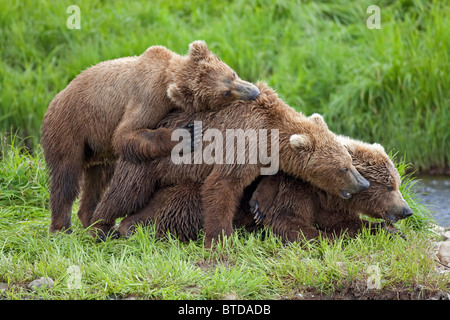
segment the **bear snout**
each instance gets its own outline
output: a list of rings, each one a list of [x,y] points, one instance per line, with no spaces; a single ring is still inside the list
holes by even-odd
[[[370,182],[366,179],[360,175],[358,176],[360,177],[359,179],[357,178],[359,185],[359,191],[365,191],[369,189],[370,187]]]
[[[236,85],[236,91],[237,91],[239,95],[239,99],[248,101],[255,100],[260,94],[260,92],[258,88],[254,85],[248,82],[244,81],[241,80],[239,84]]]
[[[350,199],[352,195],[353,194],[359,192],[368,190],[370,186],[370,182],[366,179],[355,169],[350,169],[347,174],[347,179],[351,181],[351,183],[345,188],[339,190],[339,196],[344,199]]]
[[[406,206],[396,207],[392,207],[388,210],[385,212],[387,220],[388,220],[395,223],[399,220],[405,219],[413,215],[413,212],[411,208],[407,205]]]
[[[366,179],[355,169],[351,170],[350,171],[355,181],[353,188],[351,188],[353,193],[364,191],[368,190],[370,186],[370,182]]]
[[[413,215],[413,213],[412,209],[408,206],[407,206],[403,208],[402,212],[402,216],[405,218],[407,218]]]

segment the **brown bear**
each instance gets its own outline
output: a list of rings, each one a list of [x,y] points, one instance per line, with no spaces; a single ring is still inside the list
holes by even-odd
[[[236,101],[226,108],[216,111],[192,113],[186,112],[175,112],[166,117],[161,125],[172,128],[195,121],[201,121],[206,134],[213,130],[228,137],[229,132],[239,130],[244,133],[260,131],[270,133],[270,138],[266,138],[267,150],[258,150],[263,154],[275,154],[274,161],[278,162],[280,170],[302,179],[337,196],[348,198],[352,194],[368,188],[370,184],[357,171],[352,164],[351,158],[347,150],[337,139],[336,135],[330,131],[320,115],[307,117],[297,112],[282,101],[273,90],[263,84],[258,84],[261,94],[253,101]],[[227,162],[174,163],[173,156],[137,164],[119,159],[114,177],[108,189],[95,210],[91,222],[98,229],[107,234],[115,223],[115,219],[135,213],[149,202],[155,191],[157,186],[166,186],[190,181],[202,183],[201,194],[205,225],[206,246],[210,248],[212,239],[217,239],[221,234],[230,235],[233,231],[233,218],[244,189],[256,179],[267,165],[266,155],[253,162],[247,156],[242,164],[233,158],[229,161],[229,138],[217,143],[221,138],[216,136],[208,146],[203,138],[205,150],[213,145],[227,151]],[[245,150],[236,156],[252,154],[254,149],[263,139],[263,135],[252,138],[250,134],[244,138]],[[237,146],[231,148],[232,157],[236,152]],[[192,156],[189,149],[188,155]]]
[[[369,227],[369,222],[360,218],[361,213],[375,219],[383,219],[388,223],[370,223],[370,228],[373,233],[384,227],[389,232],[398,233],[391,224],[414,214],[399,191],[400,177],[395,167],[380,145],[370,145],[344,138],[348,143],[355,167],[370,183],[370,189],[354,195],[349,199],[344,201],[340,198],[325,192],[307,183],[284,174],[268,177],[263,177],[250,201],[251,211],[257,218],[259,224],[270,227],[274,233],[279,236],[285,241],[294,241],[300,238],[313,239],[320,235],[331,238],[344,232],[353,237],[357,235],[364,225]],[[240,221],[244,220],[245,216],[241,214]]]
[[[42,123],[42,145],[50,176],[51,232],[69,228],[71,224],[71,210],[73,202],[78,195],[80,181],[83,176],[82,193],[78,215],[84,227],[88,227],[88,221],[113,173],[113,165],[118,155],[128,161],[139,162],[170,154],[175,142],[170,141],[172,130],[165,128],[152,129],[173,109],[196,111],[211,109],[220,109],[236,100],[253,100],[258,96],[259,92],[256,86],[239,78],[233,70],[210,52],[203,41],[196,41],[190,44],[188,56],[181,56],[161,46],[151,46],[140,56],[121,58],[100,63],[82,72],[63,90],[54,97],[47,110]]]
[[[255,227],[266,226],[286,242],[291,242],[301,239],[313,239],[320,235],[331,238],[335,235],[340,235],[345,232],[350,236],[355,236],[368,222],[360,218],[360,213],[371,217],[385,219],[387,223],[370,223],[370,230],[374,233],[383,228],[390,232],[397,232],[391,224],[401,219],[407,218],[413,213],[399,191],[400,176],[381,145],[365,143],[345,137],[339,139],[347,146],[352,156],[353,163],[358,170],[371,184],[369,189],[354,195],[348,200],[329,194],[303,181],[281,172],[273,176],[264,176],[246,189],[234,220],[235,227],[246,227],[248,231],[254,231]],[[200,203],[200,183],[188,182],[158,190],[148,205],[140,211],[124,219],[121,223],[119,229],[121,235],[128,236],[137,224],[155,224],[158,237],[169,231],[177,235],[180,240],[197,240],[198,230],[203,228],[203,216]]]

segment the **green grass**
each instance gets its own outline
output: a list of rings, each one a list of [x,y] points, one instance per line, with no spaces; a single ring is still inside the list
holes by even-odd
[[[333,243],[325,241],[284,245],[270,233],[263,241],[262,234],[235,233],[231,243],[220,244],[215,252],[203,249],[203,233],[197,242],[181,243],[172,237],[158,239],[151,228],[140,228],[132,238],[96,243],[80,225],[73,210],[74,233],[70,235],[49,235],[50,212],[48,206],[47,172],[39,144],[41,120],[51,99],[84,69],[101,61],[129,55],[140,55],[149,45],[162,44],[179,53],[185,53],[190,42],[200,38],[244,79],[251,81],[263,80],[273,87],[287,103],[306,114],[321,112],[332,131],[371,142],[379,142],[388,150],[394,149],[416,168],[435,168],[440,170],[449,164],[450,155],[449,124],[450,86],[448,54],[450,44],[448,3],[437,1],[377,1],[381,11],[381,30],[366,29],[367,8],[373,1],[224,1],[123,1],[0,1],[0,131],[15,132],[29,142],[0,135],[0,282],[8,283],[8,288],[0,293],[0,299],[101,299],[131,297],[157,299],[274,299],[295,298],[298,293],[328,294],[366,282],[371,277],[370,266],[376,266],[380,269],[382,290],[398,288],[448,291],[449,277],[435,271],[436,263],[432,255],[433,236],[429,231],[428,209],[421,205],[406,182],[402,186],[402,192],[415,215],[397,225],[407,237],[407,241],[386,235],[371,236],[364,232],[357,239],[339,238]],[[68,30],[66,7],[75,3],[81,8],[81,30]],[[25,286],[31,281],[45,275],[56,281],[52,288],[32,292]],[[74,270],[80,270],[80,288],[73,288]],[[406,165],[400,161],[397,167],[406,181]],[[32,154],[21,148],[24,144],[33,146]]]
[[[264,233],[249,234],[241,229],[233,235],[232,242],[220,243],[214,251],[203,248],[204,236],[201,232],[199,241],[183,243],[170,236],[164,239],[156,238],[153,228],[138,228],[137,233],[128,239],[110,240],[99,244],[82,228],[76,216],[76,205],[73,210],[74,233],[68,234],[49,235],[50,214],[48,206],[47,172],[40,148],[31,156],[19,141],[1,136],[0,185],[0,281],[8,284],[8,288],[0,293],[0,299],[103,299],[135,297],[139,299],[275,299],[296,298],[298,293],[331,294],[337,290],[363,284],[372,276],[371,265],[379,269],[381,278],[381,292],[398,288],[413,290],[420,286],[425,291],[447,291],[450,277],[434,271],[437,264],[432,255],[433,237],[429,230],[430,224],[429,211],[414,199],[411,189],[407,187],[407,178],[401,189],[407,201],[415,213],[414,217],[397,223],[397,227],[407,236],[407,240],[382,233],[372,237],[365,231],[355,239],[342,237],[333,242],[322,240],[317,242],[283,245],[279,239],[268,232],[264,239]],[[33,280],[45,276],[52,278],[55,283],[51,289],[28,290],[27,285]],[[403,175],[406,165],[401,162],[397,166]]]
[[[1,0],[0,27],[0,129],[18,131],[21,137],[30,137],[36,144],[39,140],[42,117],[53,96],[67,85],[81,71],[101,61],[131,55],[140,55],[149,45],[162,44],[179,53],[185,53],[189,43],[196,39],[205,39],[212,50],[237,71],[243,79],[252,81],[265,80],[291,105],[307,114],[318,112],[323,114],[331,129],[338,133],[369,141],[382,143],[388,150],[395,149],[418,169],[443,169],[450,164],[450,141],[448,127],[450,122],[449,31],[449,4],[445,1],[427,1],[411,0],[393,1],[383,0],[376,3],[381,8],[381,30],[370,30],[366,27],[367,9],[374,1],[292,1],[276,0],[187,2],[182,0],[168,1],[75,1],[81,11],[81,30],[71,30],[66,27],[67,9],[74,1],[17,1]]]

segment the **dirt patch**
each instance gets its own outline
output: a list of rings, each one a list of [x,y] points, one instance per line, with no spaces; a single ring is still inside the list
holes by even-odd
[[[213,270],[213,271],[217,269],[219,267],[223,267],[227,269],[232,268],[233,264],[227,259],[223,259],[219,261],[217,260],[209,260],[211,259],[203,260],[196,261],[194,264],[198,267],[204,271]]]
[[[450,300],[450,294],[443,291],[439,291],[426,289],[419,285],[405,288],[403,287],[396,288],[372,289],[367,289],[366,283],[358,282],[354,282],[343,288],[337,288],[330,294],[323,294],[314,290],[296,293],[286,298],[292,300]]]

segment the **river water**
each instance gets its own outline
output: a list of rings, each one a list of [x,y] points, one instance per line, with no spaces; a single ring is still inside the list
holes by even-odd
[[[450,227],[450,176],[419,176],[417,183],[413,186],[421,202],[433,211],[433,215],[439,225],[445,227]]]

